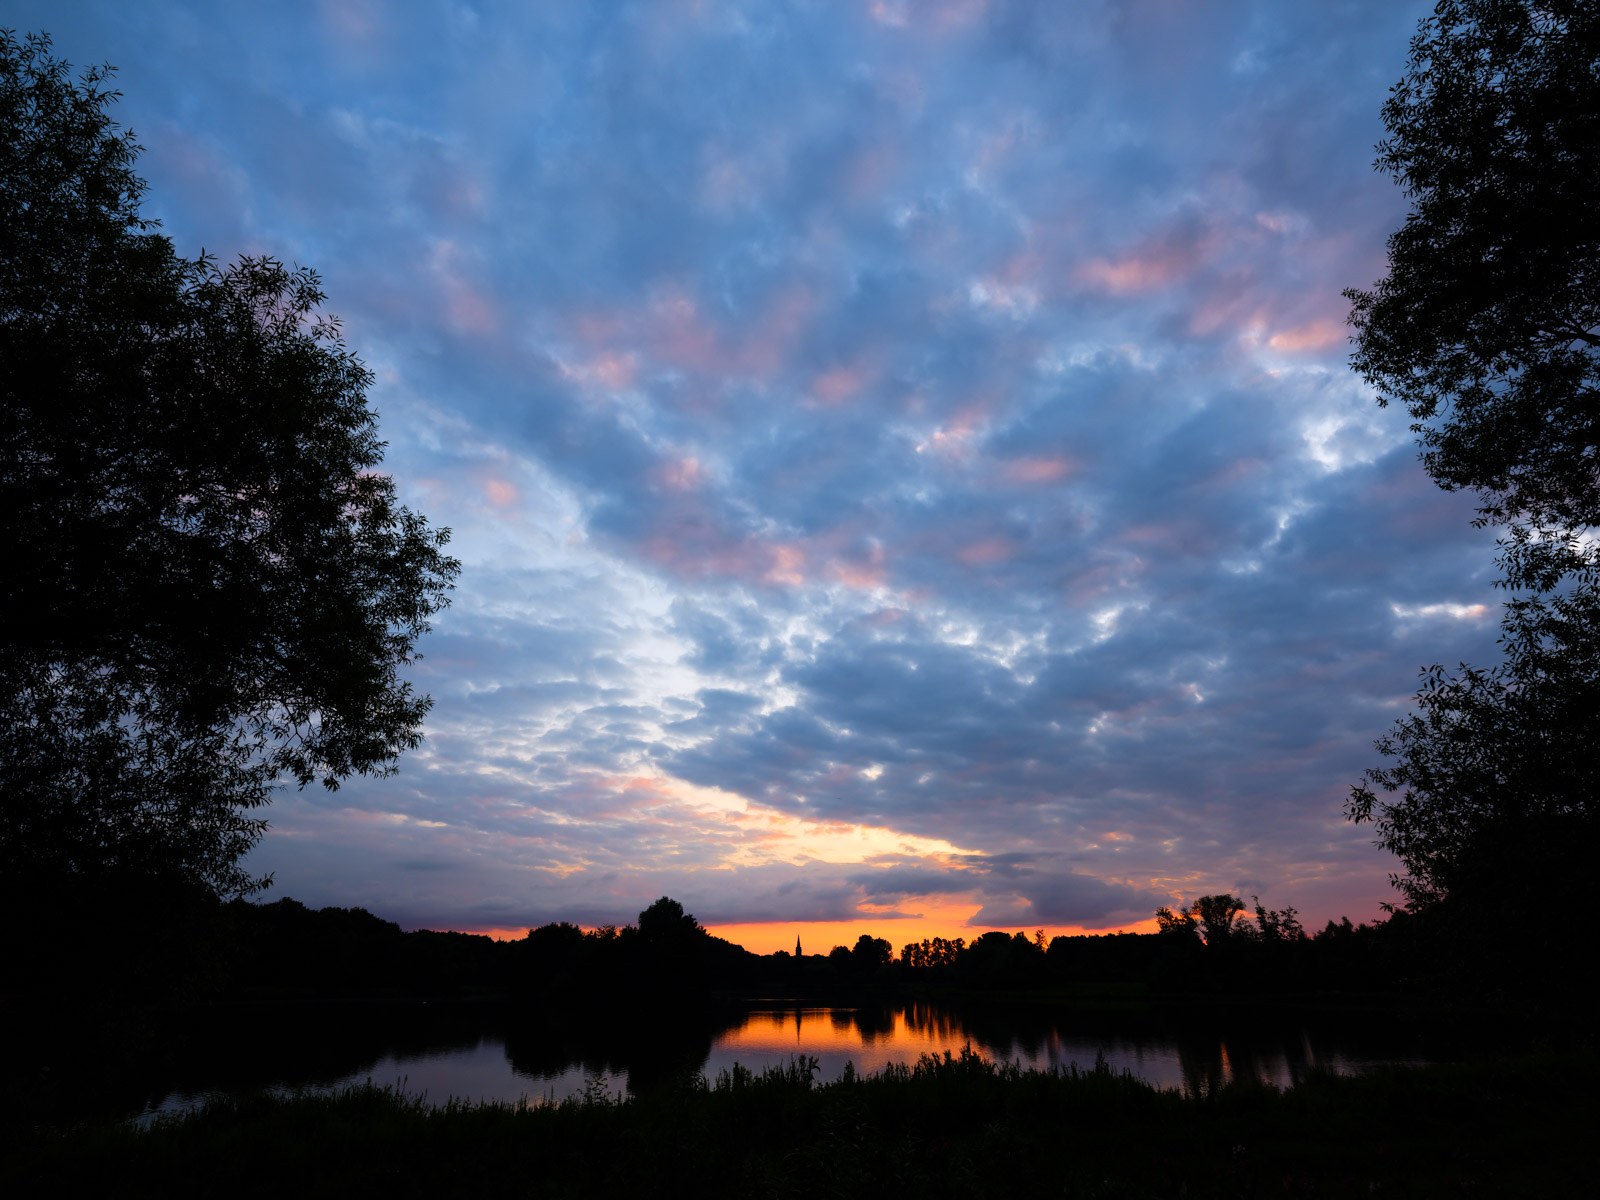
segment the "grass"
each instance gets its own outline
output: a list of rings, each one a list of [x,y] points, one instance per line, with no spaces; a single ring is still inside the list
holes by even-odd
[[[111,1124],[21,1131],[0,1166],[0,1193],[17,1196],[53,1194],[296,1196],[493,1194],[497,1196],[918,1196],[1556,1196],[1584,1194],[1595,1179],[1593,1057],[1513,1059],[1377,1071],[1356,1078],[1317,1073],[1290,1091],[1233,1084],[1201,1098],[1163,1090],[1102,1069],[1049,1074],[995,1064],[970,1051],[819,1085],[804,1058],[758,1075],[738,1067],[710,1083],[698,1076],[623,1101],[594,1086],[586,1096],[550,1105],[433,1103],[393,1088],[366,1086],[335,1093],[224,1099],[142,1130]]]

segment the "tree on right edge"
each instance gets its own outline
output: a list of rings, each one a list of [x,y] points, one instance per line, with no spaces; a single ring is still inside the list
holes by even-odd
[[[1370,290],[1351,290],[1355,369],[1377,390],[1379,405],[1399,400],[1412,416],[1425,467],[1441,487],[1478,492],[1479,524],[1501,529],[1499,561],[1508,598],[1502,624],[1503,662],[1493,668],[1427,669],[1413,712],[1376,743],[1393,764],[1371,770],[1349,796],[1347,816],[1376,824],[1379,844],[1398,855],[1404,871],[1393,878],[1413,912],[1450,905],[1482,930],[1516,912],[1507,890],[1537,883],[1543,893],[1575,887],[1593,861],[1600,789],[1600,427],[1600,7],[1586,0],[1441,0],[1412,41],[1406,72],[1386,103],[1376,166],[1392,175],[1413,202],[1407,221],[1389,238],[1389,275]]]

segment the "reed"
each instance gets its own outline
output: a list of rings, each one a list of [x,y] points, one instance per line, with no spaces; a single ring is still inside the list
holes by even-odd
[[[879,1196],[891,1189],[921,1196],[1128,1196],[1579,1194],[1593,1177],[1595,1100],[1573,1082],[1593,1078],[1594,1060],[1533,1058],[1375,1071],[1356,1078],[1317,1073],[1291,1090],[1230,1084],[1203,1096],[1164,1091],[1103,1067],[1043,1073],[987,1060],[971,1050],[821,1084],[809,1058],[757,1073],[738,1066],[713,1080],[689,1075],[639,1097],[620,1098],[596,1080],[584,1094],[561,1102],[470,1103],[369,1084],[335,1092],[226,1098],[141,1130],[125,1124],[21,1131],[0,1170],[4,1194],[447,1195],[492,1188],[495,1194],[569,1196]]]

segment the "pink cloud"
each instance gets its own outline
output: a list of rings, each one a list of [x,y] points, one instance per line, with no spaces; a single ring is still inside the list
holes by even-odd
[[[771,564],[763,578],[766,582],[794,586],[802,586],[806,581],[805,569],[806,559],[805,552],[793,544],[781,544],[771,548]]]
[[[1188,241],[1176,241],[1149,247],[1119,258],[1095,258],[1083,263],[1075,273],[1076,279],[1114,295],[1140,294],[1167,286],[1193,271],[1209,251],[1209,238],[1201,238]]]
[[[903,609],[890,607],[880,609],[859,619],[860,624],[871,627],[880,628],[897,624],[905,618],[907,612]]]
[[[843,173],[842,182],[844,194],[851,200],[858,202],[875,198],[882,194],[897,163],[897,155],[889,147],[875,146],[860,152],[851,159]]]
[[[626,315],[618,311],[587,310],[570,314],[567,319],[567,327],[579,341],[592,348],[599,348],[623,336],[631,323]]]
[[[864,388],[870,377],[868,370],[860,365],[849,365],[834,368],[816,377],[813,381],[811,391],[820,402],[830,405],[838,404],[856,395]]]
[[[1025,485],[1039,485],[1059,482],[1074,470],[1075,464],[1066,456],[1029,456],[1010,460],[1001,467],[1001,475],[1007,482]]]
[[[1121,540],[1126,543],[1156,549],[1161,555],[1177,558],[1196,557],[1214,553],[1218,545],[1217,533],[1192,516],[1181,516],[1169,521],[1148,522],[1129,527],[1122,532]]]
[[[610,353],[605,353],[596,357],[589,365],[588,369],[590,374],[595,380],[611,390],[625,390],[633,383],[636,372],[636,363],[633,356]]]
[[[514,506],[520,500],[520,494],[517,488],[510,482],[496,478],[490,478],[484,484],[485,492],[490,503],[496,507],[507,508]]]
[[[978,566],[989,565],[1012,558],[1014,552],[1012,546],[1002,538],[985,538],[967,545],[956,551],[956,559],[969,566]]]
[[[797,342],[806,329],[817,306],[817,299],[812,289],[804,284],[797,284],[780,290],[762,313],[737,357],[737,365],[742,372],[761,378],[771,378],[783,367]]]
[[[453,241],[443,240],[435,244],[431,258],[432,271],[439,285],[446,322],[459,333],[487,336],[497,332],[501,323],[498,307],[489,295],[476,287],[467,276],[462,264],[463,253]]]
[[[1323,319],[1310,322],[1281,332],[1271,337],[1268,344],[1274,349],[1290,353],[1315,353],[1343,343],[1350,334],[1343,321]]]
[[[827,570],[829,577],[848,587],[865,589],[884,586],[887,580],[887,571],[882,546],[874,541],[870,546],[865,557],[859,556],[836,557],[828,563]]]
[[[1120,593],[1126,594],[1147,568],[1143,559],[1135,555],[1112,562],[1102,563],[1073,575],[1068,582],[1065,590],[1068,601],[1075,607],[1083,608]]]
[[[706,482],[706,472],[697,459],[692,456],[685,456],[670,460],[659,468],[657,477],[662,487],[668,490],[678,492],[686,492],[698,490]]]
[[[714,511],[691,489],[679,492],[658,511],[655,530],[635,544],[644,559],[680,577],[691,579],[731,578],[763,587],[801,587],[818,582],[827,582],[864,590],[888,585],[888,557],[882,545],[853,526],[841,526],[806,538],[772,539],[749,534],[737,536],[728,531]],[[694,460],[674,460],[659,471],[700,471],[685,464]]]
[[[737,375],[769,380],[782,370],[816,307],[812,290],[802,284],[779,291],[744,338],[737,337],[706,316],[689,290],[678,286],[664,291],[642,311],[586,312],[575,316],[568,322],[573,335],[587,346],[631,364],[652,362],[721,380]]]
[[[762,586],[802,586],[806,581],[807,555],[802,547],[793,543],[767,541],[754,536],[730,537],[703,506],[693,501],[678,504],[652,535],[637,544],[642,557],[680,578],[699,580],[722,577]]]
[[[1197,486],[1208,491],[1218,491],[1241,483],[1260,474],[1268,465],[1265,459],[1255,456],[1246,456],[1229,461],[1207,474]]]
[[[675,289],[662,296],[653,308],[652,346],[658,357],[671,364],[685,369],[702,370],[725,369],[730,363],[719,344],[718,333],[714,326],[702,319],[694,299],[687,292]]]

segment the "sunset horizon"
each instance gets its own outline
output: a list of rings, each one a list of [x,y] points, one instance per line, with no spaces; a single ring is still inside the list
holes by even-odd
[[[48,32],[61,60],[115,66],[113,118],[137,137],[143,208],[180,256],[255,257],[315,269],[346,346],[373,374],[368,396],[398,500],[452,535],[456,585],[398,678],[433,701],[395,775],[276,788],[243,872],[312,907],[360,907],[406,928],[515,931],[551,922],[621,926],[666,894],[722,936],[764,947],[883,938],[1150,929],[1154,909],[1224,892],[1298,910],[1306,927],[1379,918],[1396,862],[1343,809],[1386,727],[1410,710],[1421,665],[1491,660],[1503,601],[1470,494],[1441,492],[1422,468],[1409,424],[1350,369],[1347,288],[1372,285],[1406,199],[1372,164],[1381,108],[1426,3],[1315,7],[1090,4],[1068,15],[999,1],[754,9],[721,2],[536,9],[327,0],[285,24],[255,10],[17,2],[8,21]]]

